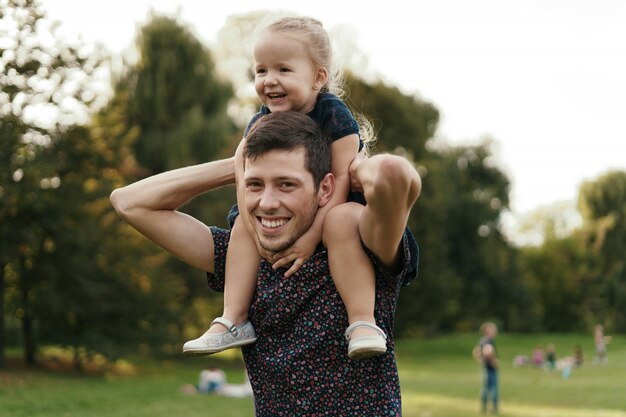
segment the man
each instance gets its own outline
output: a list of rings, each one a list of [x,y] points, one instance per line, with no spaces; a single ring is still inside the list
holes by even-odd
[[[375,315],[377,322],[389,336],[387,352],[381,356],[354,362],[346,356],[347,344],[342,331],[348,326],[346,312],[329,273],[327,253],[322,245],[295,275],[285,278],[283,272],[272,270],[271,248],[281,248],[292,243],[308,229],[318,208],[327,203],[334,189],[334,179],[330,171],[330,146],[315,122],[305,115],[291,111],[265,115],[248,134],[244,157],[245,209],[249,216],[260,251],[268,260],[261,261],[257,291],[248,315],[257,332],[257,342],[242,349],[254,393],[257,416],[366,416],[401,415],[400,390],[392,336],[393,320],[399,289],[416,276],[418,248],[406,226],[409,213],[420,192],[421,180],[411,163],[400,157],[385,154],[353,161],[350,171],[354,188],[364,193],[368,203],[363,210],[358,232],[375,266],[377,279]],[[154,176],[114,191],[110,199],[119,214],[144,235],[189,264],[208,272],[209,287],[223,291],[224,269],[229,231],[209,226],[176,210],[193,197],[234,181],[233,159],[226,159],[175,170]]]

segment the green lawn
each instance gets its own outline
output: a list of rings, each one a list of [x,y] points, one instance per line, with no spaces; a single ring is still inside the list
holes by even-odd
[[[609,366],[592,366],[593,344],[590,335],[551,335],[500,335],[497,342],[501,363],[500,376],[501,416],[534,417],[626,417],[626,338],[616,337],[609,346]],[[470,351],[476,341],[474,336],[457,335],[422,341],[406,341],[398,345],[399,364],[405,417],[462,417],[480,415],[478,396],[481,380],[480,367],[472,361]],[[529,355],[536,344],[545,346],[549,343],[554,343],[560,356],[569,356],[575,345],[580,343],[585,354],[585,362],[581,368],[574,369],[568,379],[563,379],[560,372],[551,373],[531,366],[514,368],[512,361],[517,354]]]
[[[166,361],[155,361],[142,358],[132,361],[138,369],[135,375],[78,376],[74,373],[26,368],[13,360],[8,370],[0,371],[0,417],[204,417],[253,416],[253,408],[251,399],[237,399],[213,396],[189,396],[178,391],[183,384],[196,382],[198,371],[205,366],[217,366],[227,371],[229,382],[242,382],[242,366],[238,358],[230,356],[203,358],[178,358]],[[626,397],[623,393],[626,387],[626,338],[617,336],[609,347],[610,364],[606,367],[591,366],[593,347],[589,335],[504,335],[498,337],[498,348],[501,361],[501,416],[530,417],[626,417]],[[405,417],[463,417],[479,415],[478,391],[480,384],[480,368],[471,358],[471,350],[476,340],[475,335],[456,335],[427,340],[406,340],[398,342],[398,355]],[[574,370],[569,379],[563,379],[560,373],[551,373],[530,367],[514,368],[511,361],[516,354],[529,354],[537,343],[544,344],[555,343],[559,354],[568,356],[576,343],[583,346],[587,361],[582,368]]]

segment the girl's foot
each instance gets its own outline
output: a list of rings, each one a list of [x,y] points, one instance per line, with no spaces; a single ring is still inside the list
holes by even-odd
[[[208,355],[222,351],[231,348],[250,344],[256,342],[256,335],[252,325],[248,320],[236,326],[230,321],[221,317],[217,317],[212,323],[212,327],[200,337],[186,342],[183,346],[183,353],[187,355],[198,356]],[[221,324],[228,330],[221,332],[216,332],[214,324]]]
[[[363,359],[383,354],[387,349],[386,341],[387,337],[383,330],[374,324],[366,321],[358,321],[351,324],[347,329],[345,333],[345,337],[349,341],[348,350],[348,355],[352,360]]]

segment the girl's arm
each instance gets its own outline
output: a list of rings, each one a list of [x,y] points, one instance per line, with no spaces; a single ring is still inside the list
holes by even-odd
[[[332,164],[331,168],[332,172],[335,177],[335,190],[329,202],[318,209],[313,223],[307,232],[302,235],[290,248],[275,255],[273,267],[275,269],[285,266],[293,262],[291,266],[285,274],[285,276],[289,276],[296,272],[308,258],[310,258],[322,238],[322,232],[324,219],[329,210],[338,204],[345,203],[350,189],[350,183],[349,166],[357,154],[359,146],[359,138],[357,134],[350,134],[333,142],[331,146],[332,154]]]
[[[234,182],[234,167],[233,158],[229,158],[161,173],[113,191],[110,198],[113,206],[120,216],[133,227],[155,243],[190,265],[204,271],[214,272],[214,243],[210,228],[196,219],[176,210],[195,196]]]

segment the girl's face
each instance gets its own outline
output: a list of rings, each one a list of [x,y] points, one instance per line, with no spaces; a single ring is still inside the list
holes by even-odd
[[[326,69],[315,64],[309,55],[307,46],[304,42],[289,34],[270,32],[264,33],[254,47],[255,71],[255,86],[256,92],[262,103],[268,107],[271,112],[290,111],[297,111],[303,113],[308,113],[314,108],[319,91],[326,82],[329,74]]]

